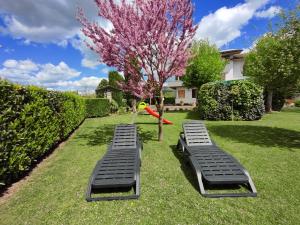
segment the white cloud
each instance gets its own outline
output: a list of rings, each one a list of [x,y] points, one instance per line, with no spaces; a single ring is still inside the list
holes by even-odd
[[[14,1],[0,0],[0,15],[3,19],[4,25],[2,28],[0,24],[0,32],[11,36],[18,39],[23,39],[24,44],[41,43],[54,43],[62,47],[66,47],[70,42],[73,47],[81,52],[83,57],[81,64],[83,67],[94,68],[101,64],[98,56],[87,47],[84,42],[85,37],[80,32],[81,25],[76,19],[77,7],[82,7],[89,20],[93,20],[97,22],[109,32],[113,27],[112,24],[107,21],[100,19],[97,15],[98,10],[93,0],[83,0],[79,1],[75,0],[63,1],[44,1],[42,2],[34,0],[30,0],[22,1],[17,3]]]
[[[99,65],[101,64],[99,57],[96,53],[89,49],[84,41],[85,39],[84,35],[80,32],[79,35],[71,40],[71,45],[76,49],[80,51],[83,57],[83,58],[81,61],[81,65],[85,67],[94,69],[95,68]]]
[[[41,86],[52,89],[59,90],[75,90],[87,92],[94,91],[97,86],[102,78],[97,77],[93,76],[83,77],[78,79],[81,73],[69,67],[65,62],[60,62],[57,66],[50,63],[44,64],[37,64],[30,60],[18,60],[10,59],[3,62],[3,66],[0,70],[0,77],[6,79],[10,80],[17,83],[26,84],[26,85],[31,84]],[[76,78],[79,80],[72,80]]]
[[[0,10],[0,14],[3,18],[5,27],[2,27],[2,31],[10,35],[15,38],[23,38],[26,40],[41,43],[48,43],[52,42],[56,43],[60,43],[73,37],[77,34],[80,28],[80,25],[76,19],[76,14],[78,6],[83,8],[89,18],[95,18],[97,15],[97,8],[95,5],[94,1],[89,0],[73,1],[44,1],[42,2],[34,0],[30,0],[22,1],[17,3],[14,1],[0,0],[1,9]]]
[[[3,67],[4,68],[0,69],[0,77],[3,78],[19,83],[32,84],[37,84],[36,80],[34,78],[34,74],[37,70],[38,68],[36,64],[35,64],[30,60],[21,60],[19,61],[11,59],[7,60],[3,63]]]
[[[241,36],[241,30],[244,26],[248,24],[249,20],[254,16],[257,10],[267,4],[270,0],[247,0],[245,3],[237,5],[231,8],[223,7],[212,13],[202,18],[199,24],[199,27],[195,35],[195,39],[206,39],[220,47],[224,45]]]
[[[78,31],[78,27],[76,26],[70,26],[69,29],[65,29],[65,27],[59,26],[52,26],[48,27],[44,25],[38,26],[31,26],[27,24],[22,21],[20,21],[12,15],[10,16],[5,16],[4,20],[7,28],[6,29],[6,33],[10,33],[13,37],[18,38],[25,38],[27,42],[31,41],[36,42],[43,43],[47,43],[52,42],[60,44],[63,40],[68,39],[74,36]]]
[[[9,54],[14,52],[15,50],[11,48],[6,48],[3,50],[4,52]]]
[[[266,10],[259,11],[255,13],[255,16],[259,18],[266,18],[270,19],[274,17],[281,12],[282,8],[278,6],[272,6],[270,7]]]
[[[61,62],[56,66],[50,63],[39,66],[41,67],[41,70],[36,74],[36,78],[42,83],[49,82],[57,81],[58,80],[62,81],[67,80],[78,77],[80,74],[80,72],[70,68],[65,62]]]
[[[8,59],[10,60],[6,60],[2,65],[8,69],[14,69],[26,71],[31,72],[29,71],[34,71],[38,70],[38,66],[30,60],[24,60],[16,61],[18,60]]]
[[[80,92],[81,93],[89,93],[94,92],[94,91],[100,82],[103,78],[96,77],[92,76],[88,77],[83,77],[82,79],[74,81],[61,81],[50,83],[46,86],[49,88],[56,90],[76,90]]]
[[[108,74],[110,70],[110,68],[108,67],[103,67],[105,68],[101,69],[101,72],[104,74]]]
[[[79,80],[75,81],[59,81],[55,83],[53,83],[51,84],[55,86],[66,87],[96,87],[102,79],[103,78],[93,77],[95,76],[91,76],[89,77],[85,77]]]

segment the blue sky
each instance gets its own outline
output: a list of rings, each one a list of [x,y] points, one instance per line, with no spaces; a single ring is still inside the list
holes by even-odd
[[[82,92],[94,90],[102,78],[106,78],[110,68],[100,62],[97,56],[83,44],[84,37],[79,33],[80,26],[75,18],[76,7],[81,6],[91,20],[97,18],[97,12],[93,0],[32,0],[14,1],[0,0],[0,77],[24,84],[33,84],[59,90],[78,90]],[[207,38],[221,49],[227,49],[238,48],[247,50],[251,47],[257,38],[268,31],[270,22],[276,22],[278,18],[277,14],[280,9],[291,9],[295,7],[297,0],[193,0],[195,7],[194,22],[200,24],[194,39]],[[98,22],[107,27],[108,23]]]

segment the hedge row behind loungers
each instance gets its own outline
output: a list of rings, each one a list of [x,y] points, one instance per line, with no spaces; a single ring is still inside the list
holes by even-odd
[[[237,80],[235,81],[227,81],[208,83],[201,86],[198,97],[199,103],[199,107],[200,115],[203,119],[214,120],[231,120],[233,115],[235,120],[256,120],[260,119],[263,115],[264,111],[264,107],[263,94],[262,89],[260,88],[252,82],[247,80]]]
[[[110,103],[108,99],[100,98],[88,98],[90,99],[85,99],[86,107],[86,117],[90,118],[106,116],[109,115],[111,107]]]
[[[4,184],[8,184],[12,181],[17,178],[25,171],[29,169],[31,164],[41,157],[57,144],[66,138],[85,118],[85,102],[81,97],[71,93],[65,93],[50,91],[35,87],[25,87],[13,84],[0,80],[0,109],[1,113],[0,118],[0,183]]]

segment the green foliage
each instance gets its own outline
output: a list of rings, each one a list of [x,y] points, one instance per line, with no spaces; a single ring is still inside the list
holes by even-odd
[[[55,145],[67,137],[85,118],[85,107],[83,99],[73,93],[65,93],[49,91],[32,86],[26,87],[9,83],[5,81],[0,81],[0,112],[1,110],[0,122],[0,181],[4,183],[9,183],[16,178],[23,172],[29,169],[30,165],[42,156]]]
[[[199,107],[200,115],[203,119],[214,120],[231,120],[233,115],[235,120],[256,120],[261,118],[264,112],[264,106],[262,94],[262,90],[252,82],[245,80],[238,80],[240,81],[222,82],[209,83],[202,85],[202,86],[199,92]]]
[[[282,92],[285,96],[296,90],[300,82],[300,60],[299,56],[300,46],[300,5],[293,11],[282,13],[282,20],[278,30],[276,33],[269,33],[258,40],[254,49],[248,53],[245,60],[244,71],[244,75],[252,78],[256,82],[265,88],[265,89],[271,97],[274,91]],[[272,101],[267,104],[272,106]],[[270,97],[269,101],[271,101]]]
[[[285,57],[282,52],[282,45],[281,41],[277,38],[270,34],[258,40],[255,48],[247,54],[245,60],[244,71],[244,75],[253,79],[257,83],[264,87],[267,91],[269,90],[273,90],[277,88],[285,88],[289,78],[285,72],[285,71],[281,69],[283,57]]]
[[[96,93],[96,97],[99,98],[104,98],[104,91],[100,89],[107,86],[108,86],[108,81],[106,79],[102,79],[97,87],[95,91]]]
[[[175,105],[175,97],[165,97],[164,100],[164,104],[168,105],[167,104]]]
[[[110,71],[108,75],[109,83],[110,86],[114,88],[119,89],[118,81],[119,82],[125,81],[124,80],[124,78],[116,71]],[[112,99],[113,99],[117,102],[119,106],[123,106],[124,105],[123,100],[123,92],[120,90],[115,90],[113,91],[112,92]]]
[[[110,103],[108,99],[100,98],[93,98],[89,99],[85,99],[86,113],[86,117],[90,118],[106,116],[107,115],[109,115],[110,111]]]
[[[113,99],[112,100],[110,103],[110,112],[112,113],[116,113],[118,110],[119,106],[117,102]]]
[[[194,43],[191,49],[194,56],[189,60],[185,76],[182,77],[183,82],[186,87],[195,87],[200,88],[203,84],[221,79],[221,75],[226,65],[226,61],[222,59],[218,49],[215,45],[210,45],[209,41],[203,41],[203,40]]]
[[[170,126],[165,126],[164,142],[157,142],[157,124],[153,124],[155,118],[148,116],[137,116],[135,121],[138,125],[138,130],[144,146],[142,156],[141,178],[142,182],[142,194],[140,200],[87,203],[84,199],[84,190],[87,186],[87,181],[98,159],[106,153],[108,144],[112,137],[116,123],[128,123],[133,119],[131,114],[118,115],[87,120],[82,124],[78,130],[55,155],[47,160],[46,166],[41,166],[28,180],[25,185],[21,185],[13,195],[0,203],[1,225],[78,224],[88,225],[93,224],[120,224],[124,225],[143,224],[168,224],[240,225],[244,224],[263,225],[299,225],[300,217],[299,190],[300,184],[299,173],[300,151],[299,143],[300,137],[300,108],[290,108],[281,112],[269,115],[258,121],[205,121],[211,137],[217,144],[243,164],[249,172],[258,190],[259,198],[239,198],[209,199],[200,195],[194,170],[185,164],[185,156],[176,150],[176,145],[179,133],[182,129],[182,121],[189,119],[199,119],[198,115],[191,112],[166,113],[164,117],[175,123]],[[248,191],[247,189],[228,186],[226,192]],[[211,193],[220,193],[206,185]]]
[[[300,100],[296,100],[295,102],[295,106],[298,107],[300,107]]]
[[[118,114],[126,114],[127,112],[127,108],[125,107],[119,107],[118,112]]]

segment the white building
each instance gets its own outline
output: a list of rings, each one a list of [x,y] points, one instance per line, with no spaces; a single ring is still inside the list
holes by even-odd
[[[196,104],[197,100],[196,98],[197,94],[197,89],[195,88],[187,88],[183,86],[183,81],[179,80],[178,76],[175,81],[171,81],[167,83],[167,86],[173,89],[175,89],[176,93],[175,104],[181,104],[179,105],[188,104],[192,104],[190,105]]]
[[[230,50],[220,51],[222,57],[228,61],[227,65],[225,67],[223,74],[223,79],[226,80],[235,80],[244,79],[243,72],[244,58],[244,54],[242,54],[242,50],[234,49]],[[188,104],[195,105],[197,102],[197,89],[195,88],[187,88],[183,86],[183,82],[178,78],[174,81],[170,81],[167,83],[167,87],[174,89],[175,89],[176,93],[175,103],[178,104]]]
[[[243,76],[244,56],[246,56],[242,53],[242,50],[236,50],[232,49],[234,50],[228,50],[222,51],[220,52],[222,57],[223,58],[227,60],[228,62],[225,67],[223,74],[223,79],[226,80],[237,80],[246,78]]]

